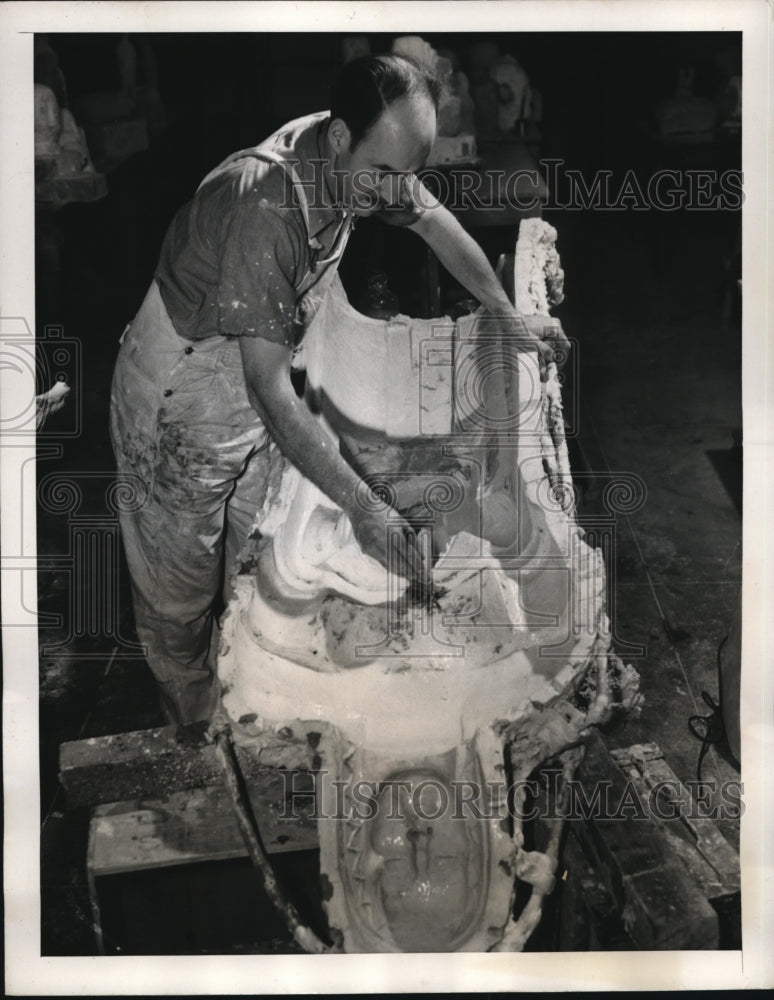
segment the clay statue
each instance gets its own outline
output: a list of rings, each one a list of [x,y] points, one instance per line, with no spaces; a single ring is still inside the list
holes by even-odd
[[[473,104],[467,79],[456,67],[456,55],[448,49],[438,52],[419,36],[406,36],[395,39],[392,46],[392,53],[406,56],[424,63],[433,70],[442,81],[443,87],[437,114],[437,138],[427,162],[431,165],[441,163],[469,162],[475,158],[476,150],[473,117]]]
[[[370,44],[366,35],[356,35],[354,36],[348,36],[342,39],[341,43],[342,61],[345,63],[349,62],[356,58],[369,55],[370,53]]]
[[[459,126],[456,132],[466,134],[475,134],[475,109],[473,100],[470,93],[470,82],[466,74],[461,71],[458,53],[451,49],[439,49],[438,54],[449,62],[451,69],[448,84],[451,93],[459,99]]]
[[[658,132],[663,139],[673,136],[711,134],[716,124],[716,108],[709,99],[693,95],[695,71],[692,67],[682,67],[679,71],[673,97],[659,103],[655,114]]]
[[[438,54],[432,46],[418,35],[396,37],[392,44],[391,50],[394,54],[405,56],[426,64],[434,69]]]
[[[118,43],[115,50],[122,90],[130,96],[134,96],[137,86],[137,52],[128,34],[123,34]]]
[[[35,159],[46,164],[46,173],[48,177],[61,178],[95,173],[83,130],[78,127],[72,114],[67,108],[60,109],[53,91],[45,85],[35,83]]]
[[[498,110],[498,126],[502,132],[512,132],[517,124],[531,117],[531,91],[528,78],[524,70],[513,56],[505,55],[498,58],[490,70],[490,75],[497,86]]]
[[[475,106],[470,91],[470,82],[463,71],[454,71],[451,78],[451,87],[460,100],[460,132],[465,133],[475,133]]]
[[[60,109],[52,89],[42,84],[34,84],[34,118],[35,140],[35,156],[37,160],[48,157],[55,159],[59,152],[59,137],[61,130],[61,116]]]

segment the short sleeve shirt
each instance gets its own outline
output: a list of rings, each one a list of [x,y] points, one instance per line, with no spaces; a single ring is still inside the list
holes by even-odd
[[[178,334],[193,341],[214,336],[252,336],[293,346],[298,332],[295,319],[299,287],[311,268],[313,255],[324,260],[333,245],[342,222],[323,169],[329,113],[321,112],[289,123],[256,148],[274,151],[293,163],[308,200],[310,225],[308,231],[288,172],[280,165],[262,160],[247,150],[228,159],[204,179],[193,199],[177,213],[166,233],[155,275],[165,305]]]

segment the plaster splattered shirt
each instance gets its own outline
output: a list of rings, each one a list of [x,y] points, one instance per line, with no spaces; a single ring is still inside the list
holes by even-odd
[[[155,274],[166,309],[178,334],[193,341],[216,336],[255,336],[293,347],[298,331],[295,319],[299,288],[316,260],[328,258],[343,225],[343,212],[336,208],[330,181],[323,166],[327,158],[326,140],[329,115],[325,111],[290,122],[256,148],[272,151],[291,161],[303,186],[309,208],[309,233],[286,169],[248,154],[228,159],[205,178],[192,200],[177,213],[167,232]]]

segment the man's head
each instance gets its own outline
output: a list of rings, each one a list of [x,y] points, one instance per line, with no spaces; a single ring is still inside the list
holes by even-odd
[[[429,69],[404,57],[387,55],[362,57],[346,64],[334,84],[328,140],[337,177],[337,189],[345,204],[353,206],[358,215],[366,215],[396,201],[400,178],[419,170],[426,160],[435,139],[437,110],[441,89],[441,82]]]

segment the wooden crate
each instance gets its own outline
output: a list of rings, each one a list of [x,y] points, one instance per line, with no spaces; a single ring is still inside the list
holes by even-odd
[[[138,800],[98,805],[91,814],[87,859],[87,879],[98,953],[105,954],[99,879],[108,876],[248,857],[235,817],[230,798],[224,787],[211,786],[169,794],[160,800]],[[283,819],[281,800],[263,788],[251,787],[250,792],[262,832],[264,847],[269,855],[317,849],[317,832],[311,800],[306,806],[295,800],[295,819]]]
[[[609,752],[598,733],[591,734],[576,779],[588,803],[598,787],[607,787],[614,802],[628,794],[647,807],[654,787],[668,781],[676,817],[666,821],[646,807],[635,817],[622,818],[593,813],[569,818],[557,874],[558,908],[556,946],[561,951],[741,948],[739,857],[710,819],[691,819],[691,796],[666,763],[657,744],[649,743]],[[98,881],[103,876],[246,857],[244,846],[213,757],[213,748],[201,739],[182,745],[171,731],[160,730],[65,745],[62,756],[62,779],[72,804],[99,803],[92,812],[87,869],[98,948],[103,949]],[[262,751],[260,765],[248,755],[241,761],[267,852],[273,854],[317,848],[312,776],[307,755],[318,734],[299,730]],[[289,803],[282,769],[297,770],[296,797]],[[137,796],[129,801],[106,803],[111,788]],[[293,808],[296,818],[284,818]]]
[[[595,788],[606,787],[613,801],[620,803],[624,795],[633,804],[628,818],[593,813],[587,817],[574,817],[568,822],[567,839],[560,863],[560,950],[582,951],[598,949],[632,950],[741,948],[739,857],[710,818],[694,818],[697,812],[688,789],[673,773],[655,742],[608,752],[598,734],[591,738],[577,776],[589,802]],[[671,809],[654,809],[658,787],[670,792]],[[674,818],[661,818],[674,812]]]

